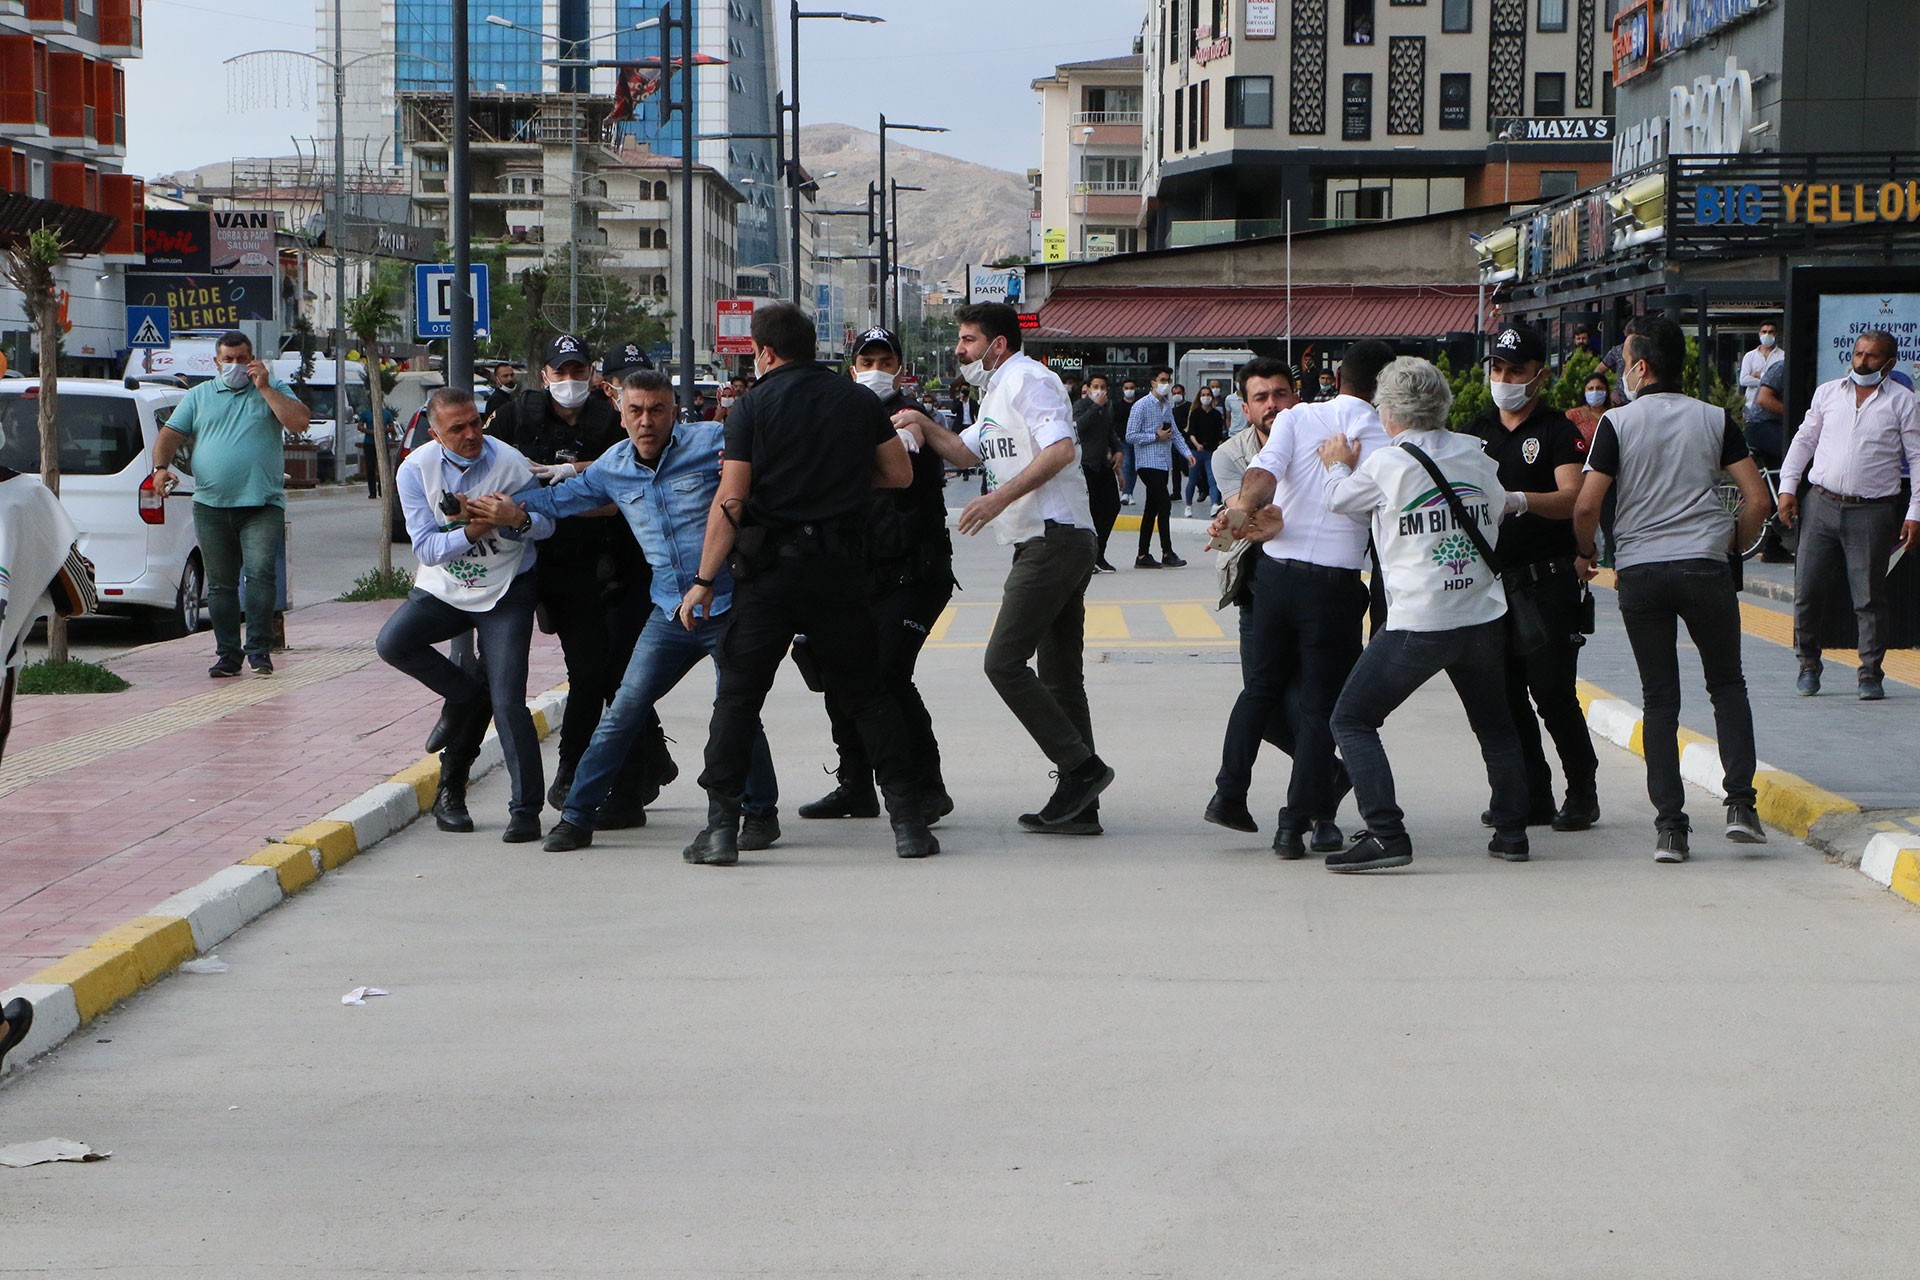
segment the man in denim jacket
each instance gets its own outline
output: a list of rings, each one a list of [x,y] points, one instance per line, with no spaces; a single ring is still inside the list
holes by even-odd
[[[714,653],[728,625],[733,582],[724,571],[716,578],[713,607],[688,630],[674,614],[690,582],[698,574],[708,514],[719,484],[723,426],[704,422],[674,423],[673,389],[667,375],[645,368],[624,377],[620,395],[621,420],[628,437],[579,474],[546,488],[529,488],[515,497],[526,510],[558,518],[614,503],[632,529],[652,569],[652,608],[610,709],[602,716],[580,763],[558,823],[549,834],[544,849],[562,853],[591,844],[597,811],[606,803],[630,748],[646,725],[657,700],[675,687],[699,660]],[[764,732],[755,741],[742,811],[741,849],[765,849],[778,839],[777,784]]]

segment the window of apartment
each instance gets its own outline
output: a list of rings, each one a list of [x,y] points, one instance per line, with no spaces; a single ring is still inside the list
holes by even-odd
[[[1392,206],[1390,190],[1381,187],[1337,192],[1333,217],[1339,221],[1378,221],[1390,218]]]
[[[1567,0],[1539,0],[1537,14],[1537,29],[1542,32],[1565,32],[1568,26],[1567,13],[1568,7]]]
[[[1346,141],[1370,141],[1372,134],[1372,75],[1367,73],[1347,74],[1343,77],[1343,111],[1342,138]]]
[[[1542,72],[1535,75],[1534,94],[1534,114],[1540,116],[1560,116],[1565,114],[1566,98],[1566,74],[1561,72]]]
[[[1474,0],[1442,0],[1442,32],[1447,33],[1470,33],[1473,29],[1473,8]]]
[[[1177,36],[1181,28],[1180,15],[1180,0],[1169,0],[1164,17],[1162,36],[1169,63],[1176,64],[1181,60],[1181,43]]]
[[[1613,72],[1609,70],[1602,73],[1602,114],[1610,117],[1616,115],[1617,100]]]
[[[1136,155],[1119,156],[1093,155],[1083,158],[1081,182],[1096,190],[1105,189],[1110,192],[1130,193],[1138,190],[1140,179],[1140,158]]]
[[[1083,92],[1083,114],[1089,118],[1087,123],[1138,124],[1142,105],[1142,91],[1136,87],[1089,86]]]
[[[47,175],[46,162],[39,159],[32,159],[30,163],[29,194],[36,198],[44,199],[47,195]]]
[[[1344,43],[1351,45],[1372,45],[1375,41],[1375,0],[1345,0]]]
[[[1578,188],[1579,174],[1574,170],[1545,170],[1540,173],[1540,197],[1544,200],[1573,194]]]
[[[1199,85],[1189,85],[1187,92],[1187,147],[1192,150],[1200,144],[1200,127],[1201,105]]]
[[[1273,76],[1233,76],[1226,79],[1226,128],[1271,128],[1273,124]]]
[[[1181,152],[1184,148],[1185,93],[1177,87],[1172,94],[1174,109],[1174,124],[1172,132],[1173,148],[1176,153]]]
[[[1440,76],[1439,111],[1438,127],[1442,130],[1467,130],[1471,128],[1471,95],[1472,75],[1467,73],[1444,73]]]
[[[1210,140],[1211,105],[1210,98],[1211,81],[1203,81],[1200,87],[1199,113],[1200,129],[1200,141],[1204,143]]]

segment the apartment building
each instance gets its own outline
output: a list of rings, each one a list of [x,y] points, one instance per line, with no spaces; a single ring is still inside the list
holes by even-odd
[[[1140,244],[1143,95],[1142,59],[1139,53],[1058,65],[1052,75],[1031,82],[1042,99],[1042,164],[1030,177],[1037,185],[1035,258],[1047,262],[1073,261],[1135,251]]]

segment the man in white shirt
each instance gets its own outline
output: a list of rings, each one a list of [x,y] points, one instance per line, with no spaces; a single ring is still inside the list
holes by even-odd
[[[1849,375],[1819,386],[1787,452],[1780,480],[1779,518],[1787,528],[1802,522],[1796,571],[1794,643],[1800,669],[1795,690],[1804,697],[1819,693],[1822,669],[1818,624],[1828,594],[1842,577],[1848,585],[1858,624],[1858,697],[1871,702],[1884,698],[1883,663],[1889,617],[1886,583],[1889,559],[1896,546],[1910,551],[1920,538],[1920,488],[1916,489],[1902,516],[1899,504],[1903,460],[1912,476],[1920,477],[1920,419],[1913,394],[1890,378],[1898,359],[1897,339],[1877,329],[1856,338]],[[1803,474],[1810,486],[1803,509],[1799,494]]]
[[[1739,384],[1743,390],[1750,417],[1755,408],[1762,381],[1768,368],[1784,359],[1784,352],[1778,345],[1778,325],[1770,319],[1760,325],[1757,346],[1743,355],[1740,369]]]
[[[1058,770],[1059,784],[1041,810],[1018,817],[1025,830],[1050,834],[1100,834],[1097,799],[1115,775],[1096,753],[1083,676],[1084,597],[1098,551],[1070,404],[1060,378],[1022,352],[1018,313],[1007,304],[989,303],[960,308],[955,352],[963,378],[985,390],[975,426],[956,436],[913,409],[895,414],[894,422],[957,467],[983,466],[989,490],[968,504],[957,521],[960,533],[972,535],[994,522],[1000,540],[1014,546],[1013,561],[985,655],[984,668],[996,691]]]
[[[1345,841],[1334,820],[1344,787],[1328,718],[1359,653],[1368,593],[1360,578],[1368,541],[1365,527],[1326,510],[1320,444],[1338,434],[1357,444],[1362,458],[1387,440],[1371,401],[1378,375],[1395,357],[1384,342],[1365,341],[1349,349],[1340,367],[1340,394],[1327,401],[1296,406],[1275,418],[1266,446],[1242,477],[1240,490],[1209,527],[1215,537],[1230,530],[1234,509],[1248,516],[1233,536],[1265,543],[1255,575],[1253,630],[1243,687],[1228,721],[1216,790],[1205,811],[1205,820],[1240,831],[1258,830],[1247,805],[1252,769],[1264,733],[1280,717],[1291,735],[1277,744],[1294,758],[1287,802],[1278,812],[1274,850],[1282,859],[1304,858],[1309,830],[1314,851],[1332,852]]]

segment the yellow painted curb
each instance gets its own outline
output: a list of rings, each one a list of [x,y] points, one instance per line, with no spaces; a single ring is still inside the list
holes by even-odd
[[[391,777],[390,782],[413,787],[418,797],[420,812],[425,813],[431,808],[440,781],[440,766],[437,756],[428,756]]]
[[[63,958],[29,979],[30,983],[69,986],[73,991],[79,1019],[85,1024],[190,958],[196,952],[189,922],[181,918],[143,916],[104,933],[90,945]]]
[[[535,708],[530,713],[537,737],[544,740],[549,732],[548,721],[544,709]]]
[[[283,894],[290,896],[318,878],[320,871],[314,864],[312,848],[284,843],[274,843],[244,860],[241,865],[266,866],[275,871]]]
[[[336,820],[318,820],[285,835],[283,843],[308,847],[319,850],[322,870],[332,870],[352,859],[359,852],[352,824]]]
[[[1818,820],[1835,813],[1859,814],[1859,805],[1783,770],[1756,772],[1757,809],[1762,820],[1804,838]]]
[[[1124,514],[1116,517],[1113,528],[1115,531],[1130,532],[1138,532],[1141,525],[1141,517],[1136,514]]]
[[[1899,852],[1896,858],[1889,888],[1910,902],[1920,906],[1920,856],[1911,850]]]
[[[148,985],[196,954],[196,948],[189,920],[179,917],[142,916],[107,931],[90,943],[90,949],[124,949],[132,954],[139,970],[140,986]]]

